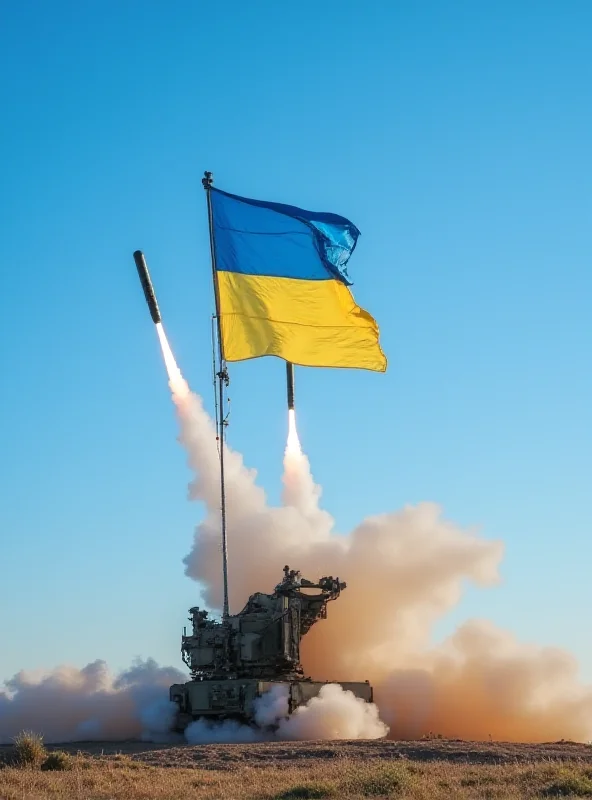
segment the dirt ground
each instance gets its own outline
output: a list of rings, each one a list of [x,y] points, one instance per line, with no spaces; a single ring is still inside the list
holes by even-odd
[[[419,762],[442,761],[460,764],[523,764],[536,762],[573,761],[592,766],[592,745],[562,741],[553,743],[535,744],[484,742],[433,739],[399,742],[385,740],[320,742],[278,742],[254,744],[232,744],[184,745],[178,746],[131,741],[125,742],[86,742],[48,746],[48,749],[60,749],[74,754],[80,752],[96,757],[108,757],[118,754],[125,754],[135,761],[157,767],[195,768],[215,770],[231,770],[241,766],[256,767],[297,767],[337,759],[360,762],[381,760],[406,759]],[[0,753],[8,754],[10,747],[0,747]]]
[[[507,743],[431,739],[410,742],[360,741],[185,745],[169,745],[134,742],[91,742],[50,746],[46,749],[68,751],[55,756],[61,766],[44,768],[45,752],[36,766],[20,765],[11,758],[11,747],[0,747],[0,800],[177,800],[188,797],[197,800],[374,800],[451,800],[547,800],[552,797],[592,797],[592,746],[565,742],[532,745]]]

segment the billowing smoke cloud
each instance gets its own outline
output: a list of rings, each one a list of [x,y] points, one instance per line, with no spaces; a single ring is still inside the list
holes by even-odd
[[[256,729],[228,722],[221,725],[194,722],[187,731],[188,741],[251,741],[279,736],[284,739],[379,738],[390,728],[390,737],[412,738],[431,732],[453,737],[537,741],[565,738],[584,740],[592,739],[592,689],[578,683],[576,661],[562,650],[525,646],[508,633],[484,621],[468,621],[439,647],[429,645],[434,625],[459,603],[466,581],[485,588],[497,584],[503,546],[446,521],[439,507],[429,502],[368,518],[347,535],[336,533],[330,515],[320,507],[320,493],[297,439],[293,417],[284,463],[283,506],[270,508],[252,470],[246,468],[239,454],[226,450],[226,474],[231,608],[238,611],[253,591],[270,591],[280,578],[285,563],[313,579],[329,573],[347,581],[348,588],[328,609],[328,618],[316,624],[303,640],[303,663],[308,674],[320,680],[371,680],[379,709],[332,685],[286,720],[286,698],[279,689],[258,700]],[[51,741],[138,738],[166,740],[175,709],[168,700],[168,686],[185,678],[176,669],[159,667],[152,661],[140,662],[116,678],[103,662],[97,661],[81,670],[63,667],[43,676],[20,672],[0,695],[0,742],[6,742],[22,728],[34,728]],[[193,548],[185,559],[186,574],[200,582],[207,605],[222,607],[218,454],[213,422],[181,376],[160,325],[158,329],[181,429],[180,438],[195,474],[189,496],[204,503],[207,515],[196,531]]]
[[[322,739],[326,740],[347,739],[375,739],[384,737],[388,731],[388,726],[380,720],[377,706],[366,702],[336,685],[328,684],[322,688],[318,696],[311,699],[306,705],[299,708],[289,717],[282,717],[279,721],[277,736],[282,739],[295,740]]]
[[[172,668],[162,668],[150,659],[136,664],[115,677],[103,661],[96,661],[83,668],[60,667],[47,673],[20,672],[6,684],[6,692],[0,694],[0,744],[9,744],[20,730],[32,729],[41,734],[47,743],[86,741],[119,741],[129,739],[168,743],[210,743],[321,739],[369,739],[383,737],[389,728],[378,719],[378,710],[335,685],[324,686],[319,695],[288,718],[288,693],[285,686],[277,686],[256,700],[255,726],[242,725],[235,721],[217,723],[200,720],[190,724],[184,738],[171,732],[177,707],[167,699],[170,683],[186,681],[187,676]]]
[[[283,686],[276,686],[255,701],[255,727],[242,726],[232,721],[214,724],[199,720],[191,724],[184,733],[190,744],[221,742],[245,742],[281,740],[296,740],[375,739],[384,737],[389,729],[379,718],[377,706],[369,704],[337,685],[327,684],[317,696],[288,716],[288,689]]]
[[[226,478],[231,608],[238,610],[252,591],[269,591],[278,581],[284,563],[301,570],[306,577],[334,574],[347,581],[348,589],[329,607],[328,619],[315,625],[303,641],[304,669],[315,679],[372,681],[381,716],[389,725],[391,737],[412,738],[429,732],[472,739],[486,738],[531,741],[565,738],[588,740],[592,734],[592,689],[578,683],[576,662],[569,654],[555,649],[527,647],[487,622],[469,621],[439,647],[429,646],[434,625],[460,602],[466,582],[485,588],[498,583],[503,543],[487,540],[446,520],[437,504],[424,503],[368,518],[345,536],[334,531],[332,518],[319,507],[320,492],[313,481],[308,460],[297,443],[294,426],[285,458],[283,506],[270,508],[252,470],[246,469],[239,454],[226,450]],[[196,530],[193,548],[185,559],[186,574],[201,583],[206,604],[221,608],[218,458],[212,424],[199,398],[190,393],[182,378],[169,369],[170,383],[180,420],[181,439],[196,475],[189,494],[206,505],[206,517]]]
[[[0,692],[0,743],[9,743],[18,732],[24,729],[32,729],[42,734],[47,742],[114,740],[141,738],[147,741],[169,740],[169,733],[176,708],[168,699],[168,688],[172,682],[185,681],[187,676],[175,669],[159,667],[152,659],[139,661],[126,671],[115,677],[103,661],[96,661],[81,669],[70,667],[60,667],[48,673],[31,673],[22,671],[6,683],[6,692]]]

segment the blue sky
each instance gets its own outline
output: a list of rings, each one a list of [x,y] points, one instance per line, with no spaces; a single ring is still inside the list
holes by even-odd
[[[179,635],[197,588],[182,572],[200,511],[185,500],[188,479],[158,348],[131,257],[136,247],[145,250],[173,349],[192,386],[210,401],[210,269],[202,171],[210,168],[219,187],[233,193],[344,214],[363,232],[350,266],[356,300],[377,318],[390,366],[386,376],[361,372],[297,370],[298,427],[328,507],[343,532],[368,515],[422,500],[438,501],[450,519],[506,541],[502,588],[468,592],[461,606],[438,628],[440,636],[468,616],[486,616],[527,640],[562,645],[578,655],[584,677],[592,681],[592,648],[583,619],[592,601],[591,562],[592,394],[589,254],[592,184],[589,36],[592,6],[584,0],[342,2],[198,2],[22,0],[0,7],[1,126],[0,267],[2,274],[0,464],[0,679],[20,669],[105,658],[117,669],[139,654],[180,666]],[[267,359],[232,366],[230,441],[258,472],[272,499],[278,499],[285,432],[285,387],[281,362]]]

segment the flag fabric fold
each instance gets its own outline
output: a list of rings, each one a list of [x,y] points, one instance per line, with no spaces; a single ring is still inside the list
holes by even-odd
[[[380,346],[378,326],[372,316],[356,304],[349,288],[348,262],[357,242],[359,231],[352,222],[335,214],[310,212],[293,206],[254,200],[233,195],[211,187],[211,197],[216,269],[216,281],[224,358],[231,362],[272,355],[302,366],[357,368],[385,372],[387,362]]]

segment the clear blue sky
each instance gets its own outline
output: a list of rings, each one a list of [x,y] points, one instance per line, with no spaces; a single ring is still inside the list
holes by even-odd
[[[470,592],[439,633],[467,616],[485,616],[531,640],[564,645],[579,656],[585,677],[592,680],[592,647],[585,619],[592,600],[591,318],[592,112],[590,105],[592,5],[587,0],[407,1],[198,2],[22,0],[0,4],[0,140],[0,268],[2,272],[0,466],[0,678],[19,669],[105,658],[117,669],[139,654],[180,666],[179,634],[197,590],[182,571],[200,509],[185,501],[188,478],[156,339],[137,280],[131,252],[141,247],[147,256],[174,351],[193,388],[210,398],[210,271],[202,171],[210,168],[218,186],[232,192],[346,215],[363,231],[350,267],[356,299],[378,319],[389,364],[388,374],[297,370],[299,431],[338,527],[346,531],[366,515],[422,500],[439,501],[450,519],[507,542],[501,589]],[[271,497],[278,499],[286,419],[282,363],[266,359],[232,367],[232,443],[257,470]]]

